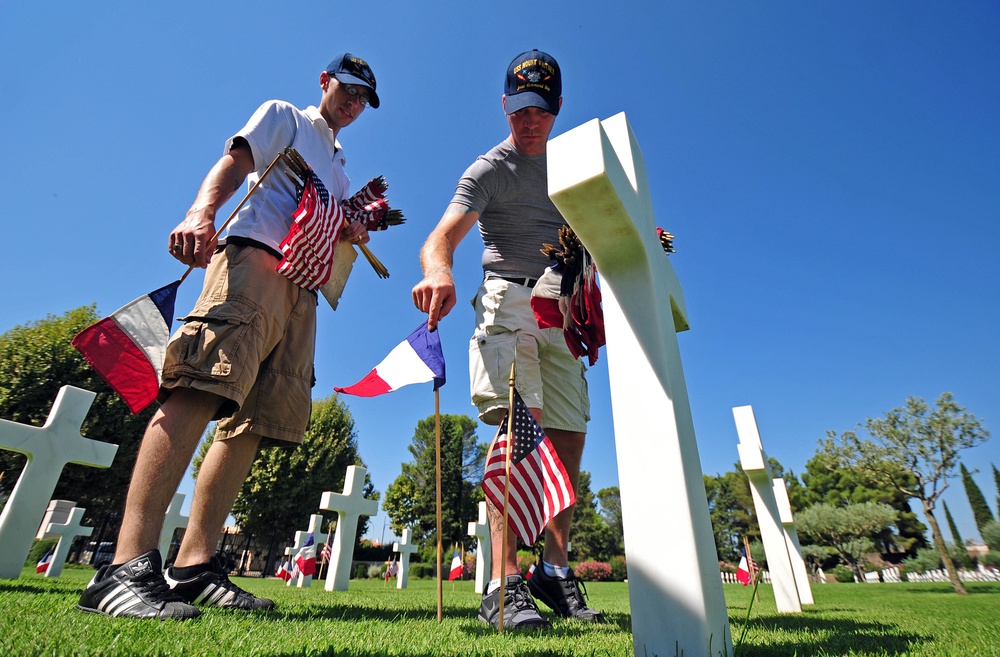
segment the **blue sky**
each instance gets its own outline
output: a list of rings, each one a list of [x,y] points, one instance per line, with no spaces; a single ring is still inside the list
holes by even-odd
[[[409,296],[420,275],[417,253],[469,162],[507,136],[500,100],[506,63],[523,49],[540,48],[556,56],[564,72],[564,105],[553,134],[625,111],[645,155],[658,224],[677,235],[673,265],[683,286],[692,329],[679,338],[704,472],[727,472],[738,459],[732,406],[753,405],[767,453],[799,473],[827,430],[845,431],[916,396],[932,401],[946,390],[995,432],[1000,431],[998,311],[1000,271],[994,251],[1000,240],[1000,40],[1000,7],[991,2],[641,3],[552,2],[527,6],[457,2],[413,3],[390,0],[375,6],[293,2],[7,3],[0,5],[0,174],[6,254],[0,261],[0,331],[93,302],[102,315],[178,277],[184,269],[166,253],[167,234],[180,221],[224,143],[262,102],[276,97],[303,106],[319,102],[318,74],[335,54],[347,50],[367,59],[376,73],[382,103],[341,134],[354,187],[381,173],[390,181],[389,201],[409,217],[405,225],[374,236],[371,247],[392,273],[382,281],[360,259],[338,311],[320,309],[316,397],[357,380],[423,320]],[[349,399],[365,461],[379,491],[396,478],[417,421],[434,412],[430,386],[414,386],[377,399]],[[618,484],[606,365],[603,359],[589,372],[594,414],[582,467],[592,473],[594,489]],[[474,414],[468,399],[467,348],[473,309],[462,302],[441,326],[450,377],[442,392],[442,412]],[[471,298],[480,277],[480,242],[473,232],[457,252],[459,298]],[[1000,437],[963,455],[990,501],[996,498],[989,463],[1000,465]],[[976,535],[960,480],[944,495],[966,537]],[[188,311],[200,287],[200,273],[181,286],[177,314]],[[372,535],[381,535],[382,516],[373,521]]]

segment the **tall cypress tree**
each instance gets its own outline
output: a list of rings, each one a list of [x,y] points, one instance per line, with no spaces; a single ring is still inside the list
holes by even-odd
[[[991,463],[995,480],[995,484],[997,489],[997,501],[998,515],[1000,515],[1000,470],[998,470],[996,466]]]
[[[977,528],[981,534],[985,524],[994,520],[993,514],[983,494],[973,478],[971,474],[964,464],[960,464],[961,474],[964,486],[970,505],[972,509]]]
[[[945,513],[947,523],[949,526],[955,545],[960,547],[964,547],[964,541],[961,536],[946,502],[942,501],[943,508]]]

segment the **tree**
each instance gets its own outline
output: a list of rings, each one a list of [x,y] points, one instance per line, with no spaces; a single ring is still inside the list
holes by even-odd
[[[969,470],[968,471],[963,462],[960,466],[961,476],[968,500],[972,509],[977,528],[981,533],[984,525],[989,522],[995,519],[982,492],[974,480]]]
[[[467,521],[477,518],[477,503],[484,498],[480,486],[488,444],[478,442],[476,433],[477,421],[466,415],[441,415],[442,526],[442,543],[446,546],[459,542],[471,547],[473,539],[467,536]],[[409,526],[414,543],[430,541],[436,539],[436,473],[435,424],[434,415],[418,422],[409,449],[414,461],[400,465],[402,472],[387,489],[383,508],[390,519],[394,531],[398,533]]]
[[[861,567],[863,556],[870,551],[873,545],[872,537],[884,530],[896,520],[896,511],[889,505],[876,502],[866,502],[859,504],[850,504],[840,507],[827,504],[817,504],[800,511],[796,517],[797,529],[815,543],[832,548],[846,565],[853,570],[858,581],[864,581],[864,573]]]
[[[103,469],[67,464],[54,491],[54,497],[72,500],[86,510],[85,519],[96,528],[94,540],[100,541],[117,534],[138,447],[153,408],[134,416],[117,395],[71,345],[71,340],[78,332],[99,319],[94,305],[73,309],[60,316],[51,315],[34,323],[15,327],[0,336],[0,418],[24,424],[43,426],[61,386],[70,385],[97,393],[80,431],[90,439],[119,445],[111,467]],[[13,488],[25,463],[25,457],[10,451],[0,451],[0,498],[5,498]]]
[[[854,431],[843,432],[838,441],[835,432],[830,431],[824,445],[825,451],[836,456],[845,466],[862,468],[908,495],[921,501],[924,514],[930,526],[934,543],[940,554],[956,594],[967,594],[948,551],[934,512],[937,501],[945,490],[958,462],[958,451],[979,445],[988,440],[989,434],[977,419],[955,403],[952,394],[945,392],[938,399],[932,412],[924,400],[911,397],[906,400],[906,406],[890,410],[883,418],[866,420],[864,426],[870,438],[861,439]],[[904,475],[913,475],[911,484]]]
[[[325,399],[313,401],[310,423],[300,446],[292,447],[271,446],[260,450],[233,506],[232,514],[245,534],[268,537],[270,554],[276,542],[290,540],[296,530],[305,530],[311,515],[318,506],[323,492],[343,490],[348,465],[363,465],[358,449],[355,427],[349,411],[336,394]],[[379,499],[367,475],[363,490],[366,499]],[[195,478],[208,445],[203,444],[195,464]],[[363,516],[359,522],[358,538],[363,535],[369,518]]]
[[[888,529],[875,537],[876,547],[881,553],[902,552],[912,556],[918,548],[928,545],[925,538],[926,527],[911,509],[908,495],[893,486],[880,481],[861,468],[844,467],[835,456],[820,450],[807,462],[805,471],[802,476],[803,485],[794,497],[790,491],[794,508],[802,509],[822,502],[836,506],[868,502],[881,502],[891,506],[897,511],[896,532]],[[901,471],[898,476],[912,486],[912,477]]]
[[[942,506],[945,514],[947,525],[948,523],[953,540],[956,545],[963,546],[965,545],[964,539],[961,536],[954,520],[947,505],[946,501],[942,500]]]
[[[591,476],[589,472],[581,471],[575,491],[576,501],[574,506],[571,539],[574,560],[607,560],[616,553],[611,540],[611,533],[603,518],[597,511],[597,498],[590,489]]]
[[[600,508],[600,513],[608,529],[609,534],[608,543],[613,552],[611,556],[624,554],[623,521],[619,486],[613,486],[600,489],[597,493],[597,498]]]
[[[991,463],[992,468],[996,487],[997,491],[997,506],[998,518],[1000,518],[1000,470],[997,469],[996,466]]]

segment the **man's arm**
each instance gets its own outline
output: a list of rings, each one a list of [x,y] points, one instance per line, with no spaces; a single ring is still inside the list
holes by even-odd
[[[183,263],[204,268],[210,261],[215,248],[215,214],[231,198],[254,168],[252,152],[246,141],[238,138],[229,152],[222,157],[207,174],[191,207],[187,212],[185,219],[170,233],[168,246],[171,255]]]
[[[439,320],[447,315],[456,304],[456,294],[452,271],[454,251],[478,220],[479,214],[466,205],[455,203],[451,203],[421,249],[420,258],[424,279],[413,288],[412,294],[415,307],[428,314],[428,328],[434,331]]]

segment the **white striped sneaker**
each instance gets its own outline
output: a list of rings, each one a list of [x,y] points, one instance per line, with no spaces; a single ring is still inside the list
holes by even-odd
[[[158,550],[152,550],[116,568],[105,566],[100,569],[82,593],[77,609],[90,613],[98,613],[116,617],[147,618],[185,620],[201,615],[198,609],[184,602],[180,596],[170,590],[161,572],[161,560]]]
[[[174,577],[173,568],[168,568],[164,574],[166,582],[173,592],[191,604],[248,610],[269,610],[274,608],[274,603],[269,599],[256,597],[230,581],[219,559],[213,555],[206,570],[189,579],[179,580]]]

